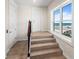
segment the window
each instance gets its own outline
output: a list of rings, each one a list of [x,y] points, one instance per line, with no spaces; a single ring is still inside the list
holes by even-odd
[[[58,32],[60,31],[60,9],[59,9],[55,11],[54,12],[54,30]]]
[[[72,37],[72,33],[71,35],[72,31],[72,3],[66,5],[65,6],[60,8],[56,10],[55,9],[53,16],[54,14],[54,31],[59,32],[64,35],[68,37]],[[61,8],[61,12],[60,10]]]
[[[69,37],[73,36],[71,34],[72,22],[72,4],[69,4],[67,5],[62,8],[63,16],[63,23],[62,24],[63,28],[62,26],[63,30],[62,31],[64,35],[68,36]]]

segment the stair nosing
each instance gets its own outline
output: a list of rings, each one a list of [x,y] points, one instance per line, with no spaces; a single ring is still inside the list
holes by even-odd
[[[53,38],[53,36],[49,35],[51,36],[33,36],[32,39],[36,39],[47,38]]]
[[[46,40],[44,41],[51,40],[55,40],[55,38],[42,38],[40,39],[34,39],[30,41],[32,42],[37,41],[41,41]]]

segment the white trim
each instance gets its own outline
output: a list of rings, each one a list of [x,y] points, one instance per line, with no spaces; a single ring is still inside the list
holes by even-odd
[[[5,53],[6,55],[5,54],[6,58],[8,54],[13,45],[17,42],[17,40],[13,42],[12,42],[8,48]]]
[[[72,45],[74,46],[74,0],[72,0],[72,42],[73,44]]]
[[[58,6],[51,10],[52,11],[59,9],[67,5],[68,4],[72,3],[72,1],[68,1],[68,0],[64,2]]]
[[[60,8],[53,11],[54,12],[56,12],[56,10],[60,11],[60,21],[59,25],[60,23],[59,27],[59,31],[56,31],[54,25],[53,26],[53,31],[55,31],[59,33],[61,33],[61,9]],[[55,22],[55,18],[54,15],[55,17],[54,13],[53,14],[53,23]]]
[[[61,39],[61,40],[65,42],[72,47],[73,47],[71,39],[67,37],[56,32],[50,32],[53,34],[57,37]]]
[[[61,21],[60,24],[60,32],[62,35],[62,29],[63,25],[62,27],[63,19],[62,20],[63,16],[61,15],[63,15],[62,8],[60,8],[60,15],[61,13],[60,18],[61,16],[60,21]]]

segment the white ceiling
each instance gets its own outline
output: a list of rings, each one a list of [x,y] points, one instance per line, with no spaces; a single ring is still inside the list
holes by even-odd
[[[36,2],[33,1],[35,0],[16,0],[14,1],[20,5],[28,5],[41,6],[47,6],[54,0],[36,0]]]

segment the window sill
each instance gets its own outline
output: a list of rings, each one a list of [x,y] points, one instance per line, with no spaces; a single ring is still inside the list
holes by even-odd
[[[59,38],[66,43],[72,47],[73,47],[72,42],[72,38],[70,38],[61,34],[57,32],[52,32],[52,34],[53,34],[57,37]]]

